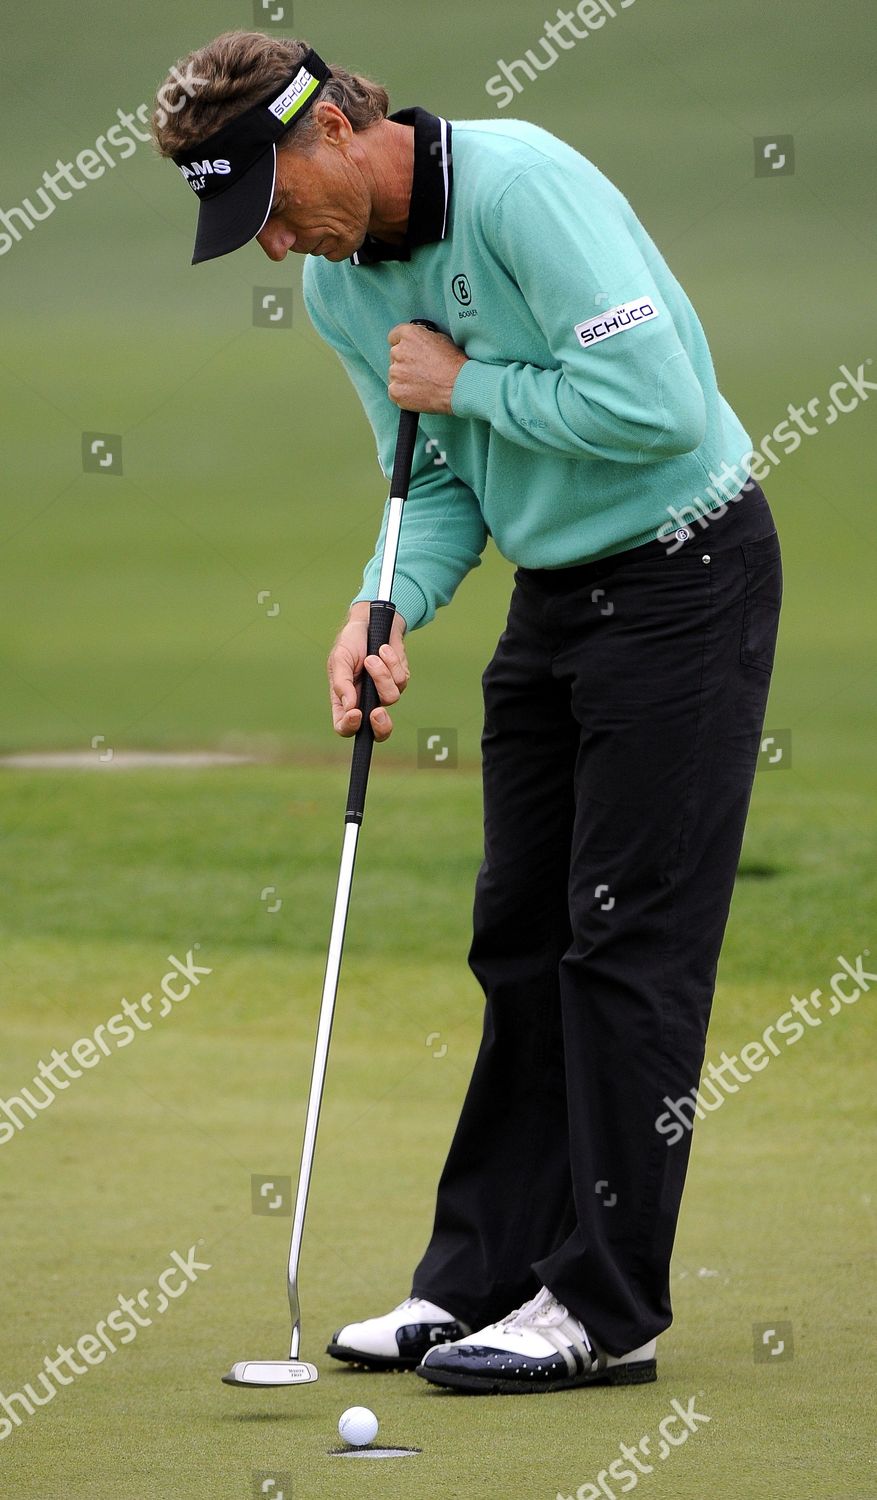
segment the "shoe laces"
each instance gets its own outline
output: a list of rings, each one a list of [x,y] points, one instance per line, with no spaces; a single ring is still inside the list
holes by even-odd
[[[536,1296],[501,1320],[499,1326],[505,1330],[514,1332],[537,1328],[545,1330],[561,1330],[566,1339],[584,1354],[591,1356],[591,1345],[584,1327],[547,1288],[543,1286]],[[554,1336],[548,1340],[560,1349],[560,1344]]]
[[[554,1326],[566,1319],[568,1313],[547,1288],[543,1287],[536,1296],[513,1311],[500,1321],[499,1326],[512,1331],[535,1326]]]

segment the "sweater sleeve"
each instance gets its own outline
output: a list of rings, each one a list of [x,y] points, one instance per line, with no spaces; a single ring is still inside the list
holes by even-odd
[[[706,408],[702,388],[641,251],[625,220],[621,196],[617,213],[587,202],[580,181],[545,159],[523,170],[502,194],[486,224],[488,242],[499,263],[520,290],[551,351],[551,369],[520,362],[501,364],[470,360],[460,367],[450,402],[455,415],[481,418],[507,439],[527,449],[549,448],[586,457],[633,464],[660,461],[698,448],[705,434]],[[638,309],[648,300],[656,315],[625,322],[624,305],[633,301]],[[577,327],[603,315],[608,323],[579,333]],[[604,332],[614,312],[621,315],[614,335]]]
[[[421,421],[418,428],[408,494],[404,508],[391,598],[411,631],[432,621],[438,608],[448,604],[465,575],[480,564],[488,533],[476,494],[449,469],[437,444],[429,442]],[[315,330],[337,353],[359,397],[375,437],[379,464],[386,479],[391,479],[401,410],[389,398],[386,383],[329,316],[312,283],[302,282],[305,306]],[[376,598],[389,512],[389,496],[384,507],[374,553],[364,568],[361,587],[350,603]]]

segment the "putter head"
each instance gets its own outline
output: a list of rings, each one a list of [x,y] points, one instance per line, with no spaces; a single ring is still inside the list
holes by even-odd
[[[317,1368],[311,1363],[291,1359],[270,1361],[240,1361],[233,1364],[228,1372],[221,1377],[223,1382],[230,1385],[252,1387],[282,1387],[316,1382],[319,1377]]]

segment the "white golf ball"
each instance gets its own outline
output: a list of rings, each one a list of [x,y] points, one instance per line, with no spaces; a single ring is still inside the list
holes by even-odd
[[[352,1447],[361,1447],[370,1443],[377,1434],[379,1424],[376,1415],[368,1408],[361,1406],[353,1406],[343,1413],[338,1424],[339,1435]]]

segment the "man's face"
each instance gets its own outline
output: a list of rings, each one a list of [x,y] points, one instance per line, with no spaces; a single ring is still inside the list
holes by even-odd
[[[291,249],[296,253],[321,255],[332,261],[341,261],[352,255],[364,242],[371,212],[371,201],[360,163],[360,151],[348,121],[337,107],[327,104],[320,109],[321,135],[307,152],[294,146],[278,151],[274,196],[269,216],[256,238],[270,260],[281,261]]]

